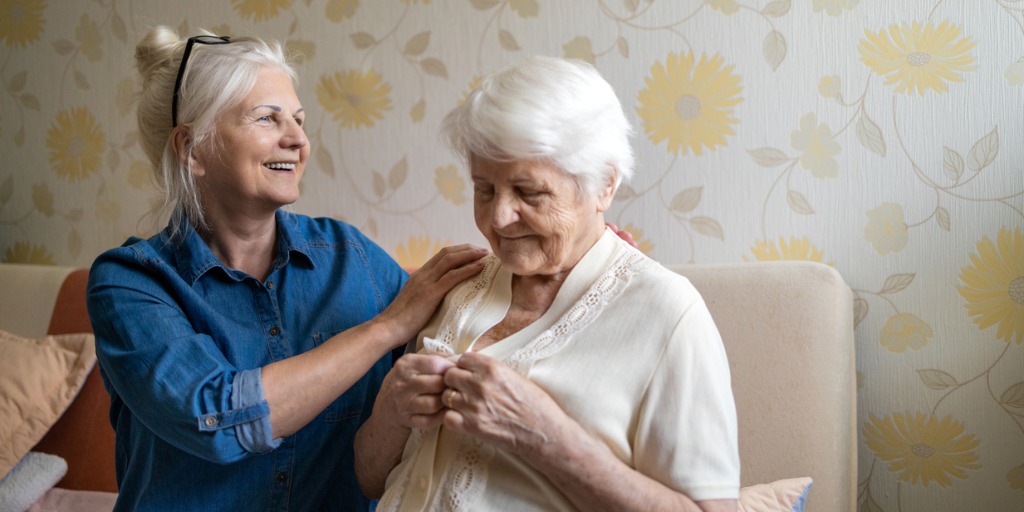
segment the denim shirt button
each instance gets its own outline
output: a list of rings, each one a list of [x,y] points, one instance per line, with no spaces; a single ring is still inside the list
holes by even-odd
[[[273,281],[270,281],[266,283],[266,285],[267,289],[272,290],[274,289],[275,285]]]
[[[272,336],[276,336],[278,335],[280,331],[278,327],[276,326],[270,328],[269,332]]]
[[[209,416],[205,418],[204,422],[207,427],[214,427],[218,422],[217,418],[213,416]]]
[[[280,472],[276,473],[275,478],[278,482],[283,483],[287,481],[288,477],[287,473],[282,471],[283,472]]]

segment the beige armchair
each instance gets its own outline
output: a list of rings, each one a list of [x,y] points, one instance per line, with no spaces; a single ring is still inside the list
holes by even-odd
[[[852,293],[837,271],[826,265],[802,260],[711,265],[676,265],[669,268],[687,277],[703,296],[722,335],[729,358],[738,413],[742,486],[747,486],[795,477],[810,477],[814,480],[807,498],[807,512],[853,512],[856,508],[857,453],[855,356]]]

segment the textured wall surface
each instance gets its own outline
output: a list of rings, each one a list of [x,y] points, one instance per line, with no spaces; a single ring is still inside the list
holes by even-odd
[[[133,44],[153,23],[176,26],[185,34],[200,26],[227,35],[255,34],[280,40],[302,55],[300,92],[313,152],[296,212],[346,219],[368,233],[404,265],[418,265],[443,244],[482,240],[472,223],[471,190],[464,168],[437,140],[437,124],[485,72],[531,53],[568,56],[591,60],[615,87],[636,129],[637,175],[618,195],[608,219],[630,230],[650,256],[669,263],[804,259],[824,262],[837,268],[856,292],[861,506],[870,511],[1017,511],[1024,509],[1024,152],[1024,8],[1022,0],[445,0],[142,0],[0,0],[0,143],[6,164],[0,170],[0,257],[3,261],[87,265],[101,250],[155,230],[164,222],[147,214],[156,198],[134,122]]]

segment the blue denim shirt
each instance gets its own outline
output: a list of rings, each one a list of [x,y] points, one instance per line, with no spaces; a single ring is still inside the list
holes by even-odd
[[[195,231],[187,227],[183,240],[170,244],[167,230],[147,240],[134,238],[98,257],[91,268],[87,303],[96,338],[98,359],[106,387],[111,396],[110,418],[116,432],[117,510],[193,511],[198,510],[367,510],[371,503],[360,492],[354,476],[353,438],[358,427],[369,415],[380,384],[400,349],[380,359],[368,373],[305,427],[290,437],[271,440],[268,403],[263,399],[260,367],[310,350],[334,335],[374,317],[392,301],[408,276],[385,252],[353,227],[335,220],[277,212],[277,255],[264,282],[222,265]]]

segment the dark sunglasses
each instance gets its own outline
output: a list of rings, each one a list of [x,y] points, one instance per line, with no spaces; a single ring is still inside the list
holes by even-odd
[[[190,37],[187,41],[180,63],[174,87],[172,99],[172,128],[178,126],[177,117],[178,105],[181,85],[183,77],[193,46],[197,43],[211,45],[229,44],[231,42],[229,36],[219,36],[202,35]]]

